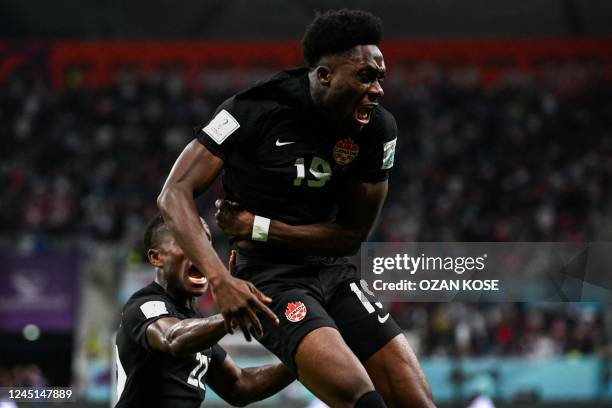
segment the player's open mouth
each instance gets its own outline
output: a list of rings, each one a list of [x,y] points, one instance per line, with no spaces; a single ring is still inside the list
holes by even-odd
[[[355,111],[355,118],[358,123],[363,126],[368,124],[371,118],[372,113],[376,105],[359,105]]]
[[[190,282],[196,285],[202,285],[206,284],[207,280],[205,276],[196,268],[193,266],[191,266],[188,271],[188,278]]]

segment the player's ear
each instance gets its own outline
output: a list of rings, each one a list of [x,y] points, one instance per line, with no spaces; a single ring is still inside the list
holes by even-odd
[[[321,65],[316,68],[317,76],[319,82],[322,86],[329,87],[331,82],[331,71],[329,67],[324,65]]]
[[[149,249],[147,252],[148,261],[152,266],[160,268],[164,265],[163,264],[160,251],[157,249]]]

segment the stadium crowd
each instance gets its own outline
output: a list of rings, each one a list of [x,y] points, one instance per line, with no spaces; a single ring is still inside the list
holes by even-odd
[[[0,387],[7,387],[11,386],[20,387],[44,387],[48,385],[48,383],[40,368],[35,364],[30,364],[28,365],[16,365],[8,367],[0,367]]]
[[[481,80],[478,67],[443,67],[426,64],[393,68],[386,83],[384,104],[397,117],[400,134],[389,195],[373,240],[382,241],[589,241],[606,234],[612,185],[612,84],[603,71],[589,64],[549,65],[527,72],[511,70],[492,83]],[[93,240],[124,241],[139,251],[141,232],[145,222],[157,211],[155,199],[172,164],[192,135],[192,127],[204,123],[222,99],[267,73],[261,71],[244,73],[221,69],[205,71],[190,81],[185,81],[177,70],[160,69],[143,76],[127,69],[121,72],[112,86],[96,89],[84,86],[78,70],[68,73],[66,89],[56,90],[43,81],[24,74],[10,78],[0,89],[0,131],[4,145],[0,152],[0,222],[3,238],[20,251],[44,251],[64,238],[84,237]],[[418,337],[422,355],[481,355],[486,354],[543,356],[572,352],[592,353],[603,349],[612,333],[610,311],[596,305],[537,306],[526,304],[398,304],[393,305],[399,323]],[[199,200],[201,212],[212,221],[214,193]]]

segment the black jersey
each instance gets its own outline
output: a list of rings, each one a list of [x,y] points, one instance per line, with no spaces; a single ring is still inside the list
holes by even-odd
[[[154,282],[132,295],[123,309],[120,327],[116,337],[117,357],[117,391],[119,399],[116,407],[157,407],[196,408],[200,406],[206,394],[205,377],[208,370],[221,366],[226,355],[225,351],[218,345],[200,352],[182,357],[177,357],[151,349],[147,341],[146,330],[149,324],[160,318],[167,317],[175,317],[181,319],[202,317],[201,313],[174,303],[161,286]]]
[[[344,178],[351,177],[368,182],[385,181],[393,164],[397,128],[393,116],[381,106],[376,108],[369,123],[359,132],[353,135],[344,134],[333,124],[326,120],[316,111],[309,92],[308,72],[306,68],[285,71],[225,101],[217,110],[213,119],[198,131],[198,140],[214,154],[224,160],[222,180],[226,198],[240,203],[243,207],[256,214],[295,225],[331,221],[336,214],[338,188]]]

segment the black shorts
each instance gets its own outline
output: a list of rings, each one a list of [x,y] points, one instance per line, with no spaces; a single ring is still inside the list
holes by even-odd
[[[402,332],[383,305],[377,301],[362,288],[356,267],[345,258],[317,257],[305,257],[294,259],[272,260],[266,257],[246,256],[239,254],[233,276],[250,281],[265,294],[273,299],[270,307],[279,318],[280,323],[277,327],[268,319],[261,319],[264,330],[264,336],[258,340],[292,370],[297,378],[297,371],[294,355],[301,340],[310,332],[321,327],[332,327],[338,330],[346,343],[360,361],[364,362],[392,339]]]

